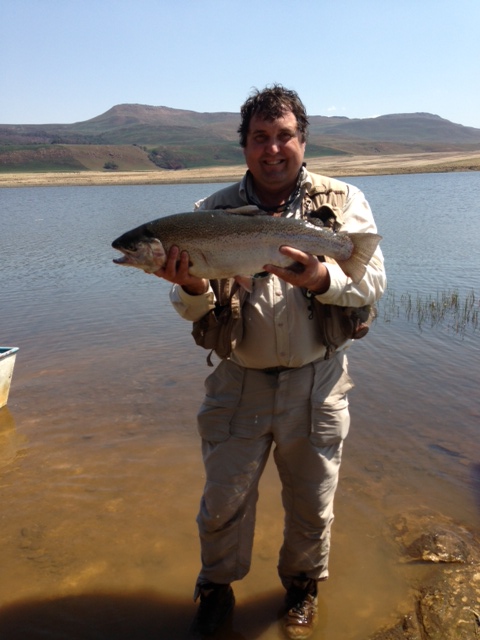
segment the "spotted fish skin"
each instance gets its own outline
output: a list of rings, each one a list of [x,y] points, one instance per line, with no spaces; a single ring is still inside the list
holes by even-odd
[[[274,217],[263,214],[242,213],[220,210],[172,214],[143,224],[123,234],[112,243],[112,247],[122,252],[123,256],[113,261],[117,264],[136,267],[152,274],[164,266],[170,247],[175,246],[189,254],[191,274],[200,278],[213,279],[252,275],[263,270],[264,265],[271,264],[285,268],[292,264],[292,260],[278,251],[283,246],[288,246],[313,255],[332,257],[356,284],[363,278],[367,266],[382,236],[372,233],[360,233],[336,232],[293,218]]]

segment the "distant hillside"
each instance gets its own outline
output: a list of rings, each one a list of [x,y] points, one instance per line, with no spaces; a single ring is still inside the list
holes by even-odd
[[[240,118],[239,113],[200,113],[192,111],[133,104],[116,105],[99,116],[86,121],[72,124],[18,125],[0,125],[0,172],[16,171],[115,170],[179,169],[184,168],[233,165],[243,163],[243,154],[238,143],[237,129]],[[480,129],[460,125],[428,113],[396,114],[364,119],[352,119],[339,117],[311,116],[307,157],[350,155],[363,155],[444,151],[466,151],[480,149]]]

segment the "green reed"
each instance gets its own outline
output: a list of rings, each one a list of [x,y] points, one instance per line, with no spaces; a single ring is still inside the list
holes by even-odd
[[[425,295],[418,293],[414,296],[409,293],[401,294],[399,301],[394,291],[388,289],[378,306],[378,317],[383,317],[384,322],[391,322],[396,318],[403,316],[409,321],[415,321],[420,329],[442,326],[459,334],[463,334],[469,329],[474,331],[478,329],[479,324],[480,302],[473,290],[462,297],[457,290],[438,291],[435,296],[431,294]]]

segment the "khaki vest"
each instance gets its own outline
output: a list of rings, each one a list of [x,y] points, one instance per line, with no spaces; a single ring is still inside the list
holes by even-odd
[[[249,294],[232,279],[210,280],[216,301],[216,306],[198,321],[193,323],[192,335],[198,345],[211,351],[206,361],[212,367],[211,352],[214,351],[221,358],[228,358],[242,338],[243,330],[242,307]],[[306,298],[311,298],[312,319],[322,325],[322,341],[326,348],[325,360],[332,356],[335,350],[349,339],[358,339],[367,334],[368,328],[375,316],[375,309],[369,305],[359,308],[325,305],[305,291]],[[335,231],[339,230],[344,222],[343,210],[347,196],[347,188],[344,182],[316,174],[309,174],[312,181],[312,186],[304,197],[302,214],[304,219],[314,219],[316,224],[331,228]],[[218,209],[235,208],[245,204],[238,196],[238,182],[210,196],[204,203],[205,209]]]

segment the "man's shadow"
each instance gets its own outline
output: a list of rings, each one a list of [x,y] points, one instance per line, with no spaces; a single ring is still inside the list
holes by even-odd
[[[197,606],[192,600],[175,598],[160,593],[138,592],[127,594],[94,592],[76,595],[19,601],[3,606],[0,610],[0,640],[188,640],[199,639],[193,633],[191,627]],[[233,615],[217,633],[209,638],[213,640],[256,640],[270,627],[277,624],[278,613],[283,601],[283,592],[279,589],[237,604]]]

